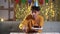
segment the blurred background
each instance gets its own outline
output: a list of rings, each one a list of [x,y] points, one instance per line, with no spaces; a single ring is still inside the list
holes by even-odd
[[[21,32],[21,31],[18,27],[21,22],[31,11],[30,8],[31,10],[31,6],[36,4],[38,7],[38,4],[41,8],[40,12],[40,16],[41,14],[44,18],[45,23],[44,21],[44,27],[43,32],[60,32],[60,3],[59,5],[60,1],[60,0],[0,0],[0,32],[1,34],[5,34],[5,33],[8,34],[11,32]],[[3,33],[3,32],[4,32],[4,33]]]

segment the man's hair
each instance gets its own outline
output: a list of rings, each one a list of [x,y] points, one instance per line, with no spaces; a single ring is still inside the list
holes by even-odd
[[[40,11],[40,6],[32,6],[31,9],[32,11],[37,10],[35,11]]]

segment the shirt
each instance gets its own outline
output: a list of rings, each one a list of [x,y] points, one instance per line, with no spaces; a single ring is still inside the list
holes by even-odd
[[[36,26],[43,27],[44,22],[44,18],[40,15],[37,15],[36,19],[33,17],[32,16],[31,14],[29,15],[25,18],[26,19],[21,22],[23,23],[20,23],[19,28],[22,29],[25,27],[28,27],[26,28],[31,29],[32,26]]]

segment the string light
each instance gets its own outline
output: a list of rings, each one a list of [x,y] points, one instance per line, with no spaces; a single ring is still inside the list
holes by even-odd
[[[5,19],[1,18],[1,22],[5,21],[3,20]]]
[[[45,4],[48,5],[48,3]]]

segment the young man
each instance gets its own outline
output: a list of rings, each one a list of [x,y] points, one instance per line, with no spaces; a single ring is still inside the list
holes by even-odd
[[[31,11],[31,14],[30,14],[25,18],[26,19],[21,22],[23,23],[20,23],[19,28],[23,30],[25,30],[26,33],[34,33],[38,32],[36,33],[42,32],[42,30],[44,22],[44,18],[40,15],[39,16],[40,7],[38,6],[32,6],[31,9],[32,13]],[[36,29],[32,29],[34,28],[41,28],[37,30]]]

